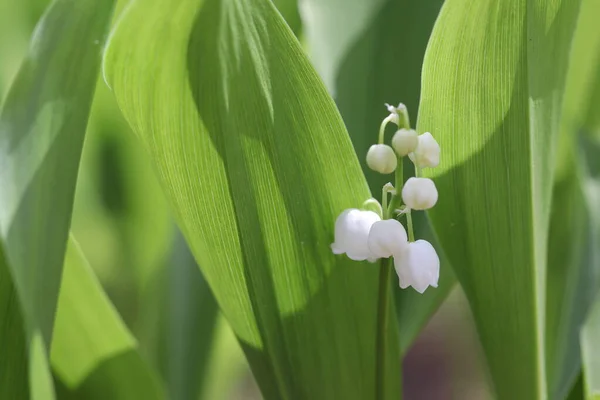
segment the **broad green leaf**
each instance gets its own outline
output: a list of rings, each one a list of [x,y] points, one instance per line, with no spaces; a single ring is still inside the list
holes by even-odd
[[[586,399],[591,400],[596,400],[600,399],[600,345],[598,339],[600,336],[600,296],[597,296],[590,313],[581,333],[582,355],[584,375],[584,390],[586,395]]]
[[[600,214],[599,206],[600,202],[600,164],[597,159],[600,154],[600,134],[592,135],[588,132],[582,132],[581,153],[585,155],[588,177],[585,181],[585,191],[590,220],[591,230],[588,238],[590,251],[589,261],[592,266],[589,277],[595,290],[595,299],[591,306],[585,323],[581,331],[581,353],[586,399],[600,400],[600,293],[599,289],[600,285]],[[597,104],[590,102],[587,116],[598,116]],[[585,122],[591,122],[588,117]]]
[[[439,168],[423,170],[425,175],[434,178],[438,188],[440,200],[430,214],[436,233],[469,299],[498,398],[542,399],[547,397],[544,347],[546,258],[555,147],[569,50],[579,1],[562,0],[540,1],[527,0],[493,1],[447,0],[433,31],[425,58],[421,104],[418,125],[419,131],[431,131],[442,147],[442,160]]]
[[[203,379],[204,380],[200,394],[197,398],[203,400],[209,400],[219,398],[236,398],[236,394],[233,390],[240,390],[239,386],[232,385],[232,382],[243,382],[243,378],[248,379],[250,373],[250,369],[238,342],[231,328],[220,313],[216,320],[214,338],[206,368],[206,372]],[[247,388],[243,388],[243,396],[253,397],[248,393]]]
[[[570,132],[582,132],[591,136],[600,137],[600,110],[598,106],[600,99],[600,35],[597,24],[597,16],[600,11],[600,0],[581,0],[580,12],[577,24],[577,29],[574,37],[570,59],[568,82],[563,114],[563,123],[564,129]],[[558,146],[560,151],[566,146]]]
[[[378,268],[331,255],[334,220],[343,209],[360,206],[370,195],[339,114],[289,28],[271,3],[265,0],[188,0],[174,4],[166,0],[131,2],[112,36],[105,57],[105,75],[126,117],[150,154],[179,225],[220,306],[239,339],[265,398],[373,398],[375,391],[375,338]],[[390,398],[399,396],[399,355],[394,324],[390,323],[386,364],[386,393]]]
[[[576,29],[574,34],[565,89],[556,167],[548,252],[546,344],[548,381],[551,398],[564,399],[581,370],[580,331],[592,301],[597,285],[595,277],[600,271],[598,263],[596,232],[600,227],[600,223],[597,219],[597,199],[593,194],[595,172],[590,168],[600,154],[595,146],[588,140],[593,123],[587,121],[598,108],[598,103],[593,98],[595,90],[600,94],[600,85],[596,90],[593,81],[600,78],[600,35],[597,30],[597,16],[600,11],[600,2],[596,0],[582,0]]]
[[[588,235],[591,228],[583,186],[575,164],[571,173],[554,183],[552,202],[557,206],[552,209],[548,247],[548,266],[546,307],[547,311],[546,328],[546,349],[547,355],[546,364],[550,397],[556,399],[564,399],[579,374],[581,362],[579,354],[579,330],[587,312],[593,291],[594,283],[591,274],[593,265],[588,253],[591,244]]]
[[[172,399],[185,399],[200,398],[200,394],[211,384],[207,379],[211,368],[209,361],[211,350],[217,340],[216,326],[218,314],[218,307],[207,283],[200,272],[193,256],[179,231],[174,241],[172,252],[163,282],[166,300],[161,311],[162,326],[161,345],[161,362]]]
[[[8,267],[5,261],[2,245],[0,244],[0,356],[0,399],[29,399],[29,393],[27,381],[27,349],[21,312]]]
[[[28,339],[30,392],[32,399],[53,398],[52,382],[47,366],[46,350],[50,342],[69,224],[80,153],[99,64],[101,44],[110,15],[112,2],[56,0],[49,8],[37,25],[28,53],[8,94],[0,118],[0,196],[0,234],[5,245],[5,256],[22,309]]]
[[[403,103],[407,105],[415,122],[419,102],[421,69],[426,46],[436,17],[442,4],[441,0],[412,0],[356,1],[334,0],[304,0],[301,4],[307,42],[314,64],[333,94],[349,132],[372,193],[380,200],[382,186],[394,178],[371,171],[366,165],[366,154],[369,147],[376,142],[380,122],[388,115],[383,103]],[[445,258],[442,263],[439,288],[420,295],[412,290],[402,290],[394,283],[402,352],[406,351],[424,324],[439,305],[447,296],[455,281],[453,271]],[[426,218],[419,213],[415,218],[416,236],[435,243],[434,234]],[[387,136],[388,144],[392,134],[391,129]],[[406,163],[405,170],[409,168],[410,163]]]
[[[273,0],[274,4],[294,33],[298,36],[301,32],[302,24],[298,8],[298,0]]]
[[[548,252],[546,346],[547,357],[546,362],[550,398],[565,399],[580,372],[581,361],[579,347],[579,334],[593,297],[596,285],[594,277],[597,267],[594,263],[596,244],[593,240],[595,223],[600,227],[600,221],[595,221],[590,212],[590,208],[595,206],[586,202],[584,173],[578,163],[572,160],[571,171],[555,182],[553,192],[553,205],[548,243]],[[577,135],[572,132],[574,140]]]
[[[49,2],[49,0],[23,0],[18,2],[10,1],[4,1],[0,2],[0,59],[3,61],[0,64],[0,104],[14,78],[25,55],[30,35],[41,15]]]
[[[164,285],[163,277],[173,232],[173,223],[163,194],[147,154],[140,147],[138,141],[121,115],[113,95],[102,81],[97,87],[84,146],[75,198],[71,228],[94,270],[121,316],[138,340],[142,353],[152,357],[158,340],[158,321],[156,309],[162,299],[153,292]]]
[[[134,398],[153,399],[165,398],[159,383],[138,352],[136,340],[127,329],[97,280],[75,240],[70,239],[66,254],[51,351],[51,362],[55,373],[65,387],[69,398],[104,399],[130,399]]]

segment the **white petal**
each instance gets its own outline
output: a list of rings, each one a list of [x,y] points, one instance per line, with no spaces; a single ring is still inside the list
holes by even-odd
[[[416,150],[412,153],[409,154],[409,158],[420,168],[435,167],[439,165],[440,159],[440,146],[429,132],[426,132],[418,136],[418,144]]]
[[[395,154],[393,150],[390,146],[382,144],[377,144],[371,146],[368,151],[366,158],[367,165],[373,170],[382,174],[390,174],[396,169],[397,165],[397,159]]]
[[[375,222],[370,231],[368,239],[368,245],[371,253],[378,257],[385,258],[389,257],[395,254],[399,254],[408,246],[407,234],[402,224],[399,221],[392,219]]]
[[[405,204],[410,208],[416,210],[425,210],[434,206],[438,199],[438,193],[434,182],[428,178],[417,178],[411,177],[406,182],[402,190],[402,198]]]
[[[415,130],[405,129],[399,129],[394,135],[392,139],[392,146],[397,155],[402,157],[414,152],[418,145],[419,141],[419,137]]]
[[[368,237],[370,229],[374,223],[381,220],[378,214],[372,211],[366,211],[355,209],[347,209],[340,214],[337,219],[335,225],[335,242],[330,246],[334,254],[341,254],[346,253],[349,258],[358,261],[375,258],[368,248]]]
[[[407,248],[400,256],[395,256],[394,260],[395,268],[399,278],[401,288],[405,288],[411,286],[420,293],[423,293],[429,286],[438,287],[440,263],[439,258],[435,250],[431,244],[424,240],[416,240],[418,241],[409,243]]]

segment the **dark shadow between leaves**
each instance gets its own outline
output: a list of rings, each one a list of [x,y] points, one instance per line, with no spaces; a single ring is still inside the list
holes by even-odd
[[[379,198],[382,186],[394,177],[379,174],[366,167],[366,154],[369,147],[377,142],[377,135],[381,121],[388,115],[383,103],[404,103],[409,109],[413,127],[416,123],[420,96],[422,64],[428,40],[442,2],[441,0],[404,1],[388,0],[376,16],[366,31],[352,46],[341,62],[336,81],[336,102],[343,117],[372,193]],[[388,130],[386,143],[390,143],[392,133]]]

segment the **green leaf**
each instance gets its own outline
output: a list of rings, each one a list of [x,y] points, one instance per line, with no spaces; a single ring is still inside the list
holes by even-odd
[[[210,354],[216,342],[216,326],[218,314],[218,307],[207,283],[200,272],[193,257],[182,235],[179,231],[175,238],[166,276],[165,294],[166,300],[161,311],[161,324],[163,328],[161,334],[161,362],[172,399],[185,399],[200,398],[200,395],[210,383],[208,379],[210,366],[209,362]]]
[[[53,398],[52,382],[47,366],[46,350],[50,342],[69,224],[80,153],[100,59],[101,42],[110,16],[112,2],[55,0],[37,25],[27,56],[9,92],[0,117],[0,194],[0,234],[5,245],[5,256],[22,309],[29,346],[29,373],[32,398]]]
[[[372,192],[379,198],[382,186],[394,178],[371,171],[366,165],[366,154],[369,147],[377,141],[378,127],[387,115],[384,103],[405,103],[414,119],[417,115],[417,107],[419,102],[421,69],[426,46],[436,17],[442,4],[441,0],[364,1],[328,0],[305,0],[302,4],[302,13],[308,47],[315,65],[334,97],[349,131],[355,149]],[[421,295],[411,290],[402,290],[396,285],[395,295],[400,334],[401,348],[404,353],[432,314],[447,296],[455,281],[454,274],[448,261],[443,258],[439,288]],[[425,216],[418,213],[414,221],[417,237],[435,243],[435,236]],[[405,163],[405,172],[412,172],[411,163]]]
[[[5,259],[1,243],[0,244],[0,353],[2,357],[0,363],[0,399],[29,399],[29,392],[27,382],[27,353],[23,322],[17,297]]]
[[[590,264],[587,268],[589,283],[595,290],[595,299],[588,311],[587,318],[580,333],[581,351],[586,399],[595,400],[600,400],[600,294],[598,290],[600,271],[600,212],[597,207],[600,202],[600,164],[597,159],[600,154],[600,143],[599,136],[594,137],[588,132],[582,132],[581,152],[585,157],[587,173],[584,186],[589,216],[590,232],[588,236],[588,259]],[[598,115],[597,104],[589,103],[586,115]],[[587,122],[591,121],[586,117]]]
[[[203,379],[204,381],[198,399],[205,400],[209,400],[223,397],[234,398],[239,397],[240,387],[236,387],[231,384],[233,382],[242,382],[251,378],[251,373],[250,368],[236,337],[224,317],[219,313],[216,320],[214,338],[206,368],[206,372]],[[243,385],[241,390],[243,390],[243,396],[252,396],[249,392],[247,385]]]
[[[302,28],[302,23],[299,12],[298,7],[298,0],[273,0],[273,3],[281,14],[287,23],[296,35],[297,37],[300,33]]]
[[[289,28],[269,0],[188,0],[174,4],[168,0],[133,1],[111,37],[105,58],[105,75],[126,117],[151,155],[175,217],[220,306],[239,339],[266,398],[357,399],[372,398],[375,392],[375,338],[378,268],[331,255],[334,221],[345,208],[360,207],[370,194],[339,114]],[[399,355],[394,324],[389,324],[385,391],[390,398],[399,396]]]
[[[154,355],[157,343],[159,326],[156,310],[163,299],[155,293],[164,287],[164,272],[173,234],[173,223],[167,204],[148,156],[142,149],[123,118],[112,93],[102,81],[97,87],[84,146],[75,198],[71,229],[98,277],[124,321],[139,341],[141,352],[148,356]]]
[[[433,32],[424,63],[422,96],[418,126],[419,131],[431,131],[442,147],[442,162],[438,168],[424,170],[425,175],[434,178],[439,190],[439,201],[430,216],[441,243],[468,297],[499,398],[543,399],[547,397],[544,347],[546,258],[555,147],[570,44],[579,2],[562,0],[543,1],[513,0],[501,2],[485,0],[474,3],[466,0],[448,0],[444,5]]]
[[[547,358],[546,363],[550,397],[556,399],[564,399],[568,394],[580,371],[579,332],[591,302],[596,284],[594,278],[593,248],[597,245],[591,242],[592,227],[579,166],[574,164],[571,172],[555,183],[552,202],[557,206],[552,209],[548,248],[546,347]]]
[[[163,399],[164,395],[157,379],[138,353],[136,340],[127,329],[97,280],[75,240],[70,239],[66,254],[51,351],[51,361],[54,371],[64,386],[70,398],[103,399],[110,398],[115,400],[136,398],[151,399]]]
[[[582,330],[581,335],[583,367],[584,377],[584,387],[587,400],[596,400],[600,399],[600,345],[598,339],[600,336],[600,296],[597,297],[588,318]]]
[[[600,13],[600,3],[596,0],[581,0],[580,11],[575,35],[573,39],[572,50],[570,60],[568,81],[563,114],[563,126],[569,133],[582,132],[596,138],[600,138],[600,112],[598,106],[600,99],[600,36],[598,29],[596,16]],[[587,161],[594,162],[592,158]],[[563,147],[559,146],[559,152]]]
[[[597,283],[595,277],[599,271],[597,248],[599,242],[596,238],[600,223],[597,216],[597,198],[593,193],[597,171],[593,171],[593,164],[600,153],[596,145],[588,140],[594,124],[587,122],[598,107],[593,98],[595,89],[600,94],[600,86],[596,89],[593,81],[600,78],[599,72],[600,36],[597,32],[597,21],[595,17],[600,11],[600,2],[593,0],[582,0],[576,29],[573,39],[565,90],[557,158],[548,251],[546,343],[549,390],[551,398],[564,399],[581,370],[580,331],[592,302]]]

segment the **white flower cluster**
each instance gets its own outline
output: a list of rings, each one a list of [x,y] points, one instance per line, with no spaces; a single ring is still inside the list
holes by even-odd
[[[335,240],[331,247],[334,254],[346,254],[350,259],[358,261],[366,260],[373,262],[380,258],[394,257],[394,265],[402,288],[412,287],[422,294],[429,286],[437,287],[440,264],[439,258],[433,246],[425,240],[414,240],[412,229],[411,210],[425,210],[434,206],[439,198],[435,183],[429,178],[411,177],[403,185],[400,191],[394,190],[391,184],[385,185],[383,193],[383,207],[379,207],[383,215],[370,211],[355,209],[346,209],[337,219],[335,225]],[[372,169],[383,174],[393,173],[404,156],[408,156],[415,165],[417,173],[422,168],[435,167],[439,164],[440,146],[429,132],[418,135],[416,131],[411,129],[406,107],[401,104],[397,107],[386,105],[390,114],[383,122],[380,131],[378,144],[371,146],[367,154],[367,165]],[[395,205],[396,197],[399,193],[404,204],[400,211],[400,215],[405,214],[408,222],[409,234],[398,220],[388,217],[397,210],[386,210],[388,193],[392,193],[391,207]],[[383,143],[383,132],[386,125],[391,122],[399,126],[393,138],[391,147]],[[397,177],[397,182],[402,182],[402,176]],[[370,198],[369,202],[376,201]]]
[[[382,220],[380,216],[374,212],[355,209],[347,209],[337,219],[335,225],[335,242],[330,246],[335,254],[346,254],[350,259],[358,261],[366,260],[373,262],[380,258],[394,257],[394,266],[400,282],[400,287],[404,289],[411,286],[420,293],[424,292],[428,286],[437,287],[439,276],[440,261],[436,252],[432,245],[423,239],[409,242],[405,228],[400,222],[394,219]]]

